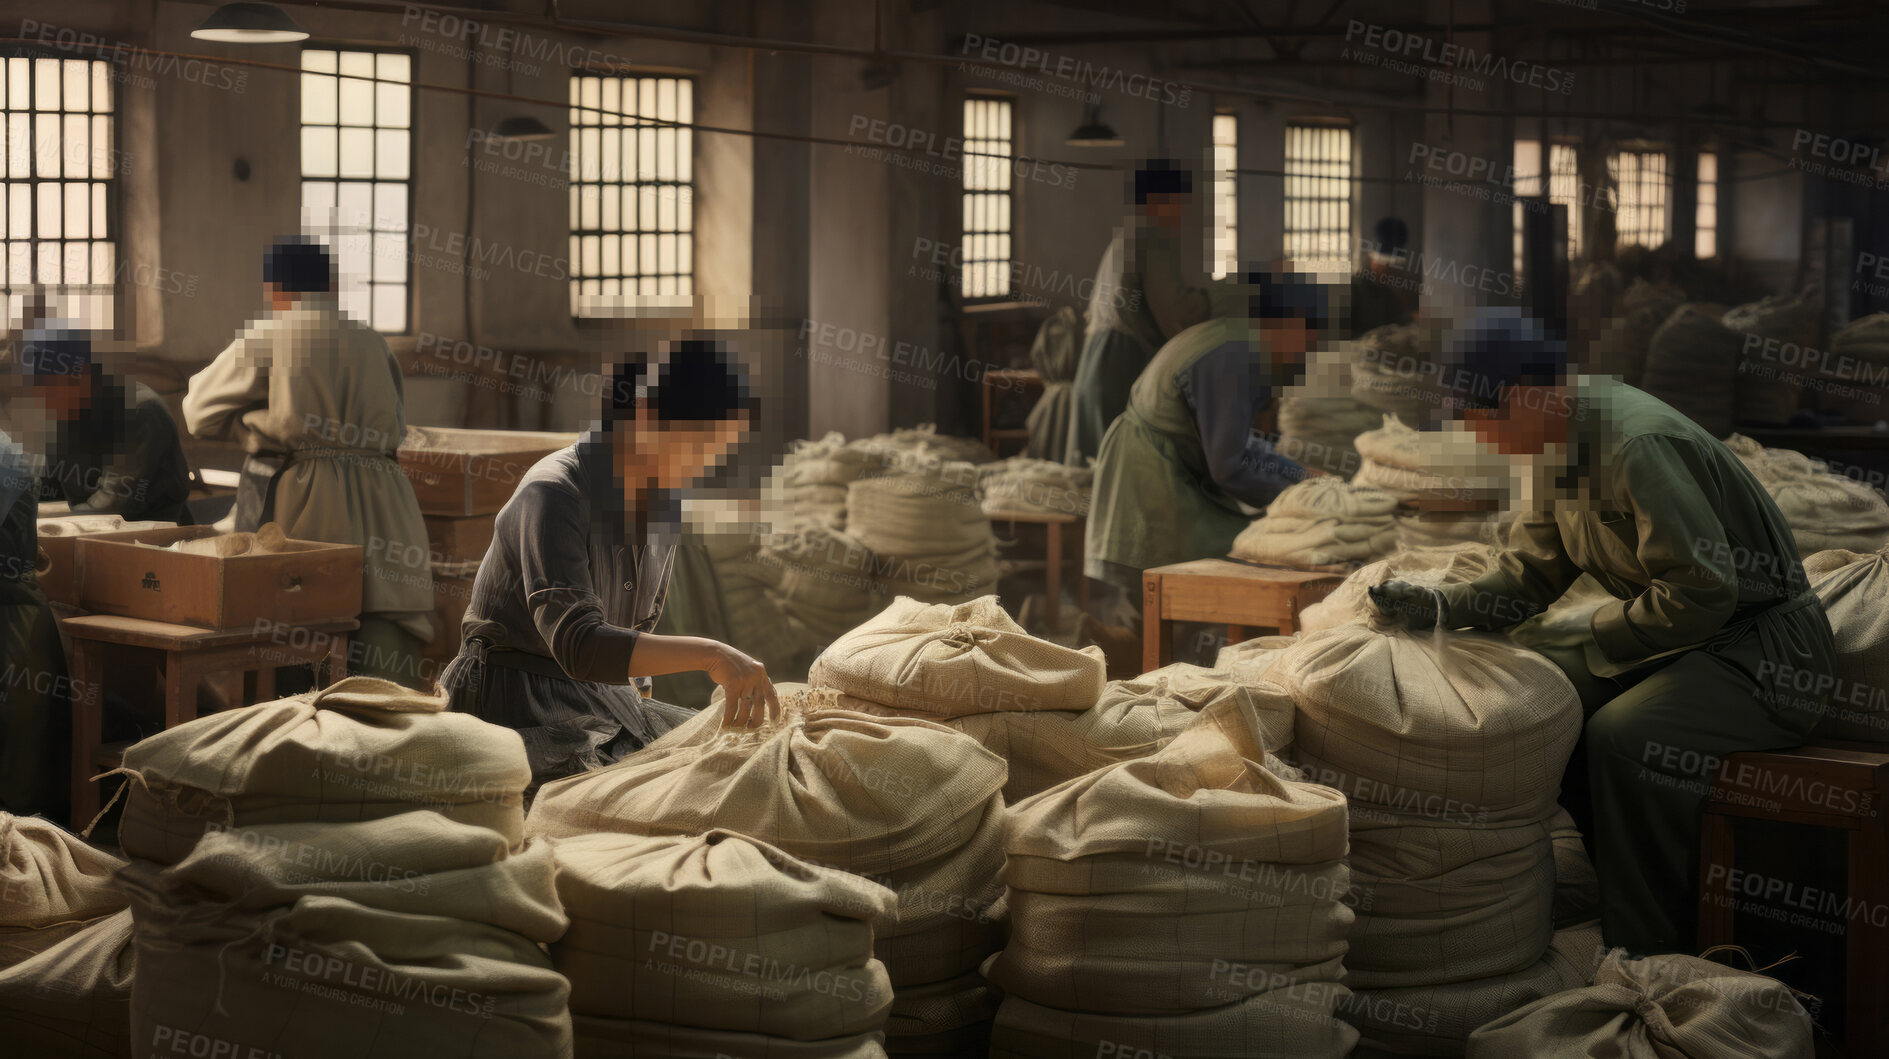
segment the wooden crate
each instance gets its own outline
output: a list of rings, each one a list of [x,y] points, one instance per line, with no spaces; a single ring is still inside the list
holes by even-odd
[[[213,527],[196,526],[102,534],[78,539],[78,605],[86,611],[214,629],[254,628],[258,621],[302,625],[357,618],[361,612],[364,559],[363,547],[291,539],[281,552],[220,557],[165,550],[172,542],[217,535]]]
[[[496,515],[460,517],[427,515],[423,517],[427,530],[431,560],[436,563],[478,562],[482,560],[493,539]]]
[[[527,471],[540,459],[575,442],[579,435],[568,433],[485,430],[428,427],[411,429],[398,453],[399,464],[410,479],[423,515],[462,517],[495,514],[511,496]]]
[[[49,566],[38,574],[39,585],[50,601],[74,607],[78,606],[77,541],[83,536],[149,529],[174,528],[176,524],[167,522],[141,522],[128,525],[117,515],[61,515],[54,517],[40,517],[42,530],[38,538],[39,549],[46,554]],[[49,522],[77,526],[81,532],[70,535],[47,536],[42,527]]]

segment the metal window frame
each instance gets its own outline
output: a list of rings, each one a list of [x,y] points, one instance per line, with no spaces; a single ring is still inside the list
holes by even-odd
[[[1638,141],[1627,141],[1617,145],[1606,161],[1617,190],[1615,246],[1635,245],[1655,248],[1670,241],[1673,235],[1674,173],[1674,155],[1672,146]],[[1632,180],[1634,191],[1630,205],[1622,159],[1627,156],[1634,157]],[[1648,168],[1644,162],[1650,157],[1660,160],[1653,180],[1647,177]],[[1657,203],[1649,204],[1643,193],[1650,188],[1657,188],[1660,194]],[[1658,223],[1657,231],[1647,223],[1656,210]],[[1624,223],[1630,218],[1634,224]]]
[[[577,67],[570,69],[568,85],[572,97],[567,137],[572,170],[569,176],[567,209],[586,186],[599,188],[598,228],[582,228],[576,219],[569,220],[568,231],[571,315],[573,321],[608,319],[622,314],[598,311],[581,312],[585,283],[613,281],[620,287],[615,297],[629,299],[691,299],[696,296],[697,222],[695,195],[698,172],[697,143],[693,128],[676,128],[677,138],[686,137],[689,180],[642,179],[642,154],[638,153],[638,174],[619,173],[615,180],[605,180],[600,159],[595,178],[586,178],[579,134],[584,128],[659,129],[670,127],[641,114],[623,114],[623,85],[634,85],[640,100],[642,82],[686,82],[689,86],[691,123],[698,117],[700,80],[698,74],[615,67]],[[601,188],[616,189],[620,203],[624,188],[639,189],[654,188],[659,200],[666,192],[675,198],[678,225],[682,224],[683,203],[687,204],[686,229],[627,227],[619,204],[618,223],[614,230],[602,227]],[[594,109],[581,104],[581,78],[619,81],[617,112],[595,108],[598,114],[619,119],[615,126],[580,124],[575,113]],[[642,272],[639,258],[642,236],[676,236],[678,261],[685,241],[688,248],[688,270],[669,272]],[[586,273],[580,242],[590,238],[618,238],[617,272]],[[678,290],[648,294],[622,289],[630,284],[640,288],[644,280],[654,280],[659,289],[668,278]],[[624,240],[633,240],[635,253],[625,253]],[[679,161],[685,154],[679,143],[675,157]],[[600,288],[594,297],[608,297]]]
[[[1511,164],[1513,168],[1517,146],[1525,143],[1536,144],[1536,171],[1525,175],[1517,174],[1515,182],[1533,180],[1532,191],[1524,192],[1518,187],[1511,188],[1517,197],[1542,198],[1552,205],[1566,205],[1568,221],[1567,249],[1570,260],[1579,259],[1582,249],[1584,230],[1581,222],[1580,183],[1580,140],[1576,137],[1562,135],[1546,138],[1518,136],[1511,140]],[[1524,204],[1518,201],[1512,206],[1514,273],[1517,279],[1525,279],[1522,229]],[[1556,184],[1572,180],[1571,193],[1557,196]],[[1557,159],[1566,159],[1566,168],[1556,167]]]
[[[369,245],[370,274],[367,279],[367,324],[378,333],[397,336],[410,336],[416,334],[415,288],[412,243],[417,179],[418,109],[413,103],[417,96],[412,87],[419,68],[419,59],[415,49],[371,44],[304,41],[297,53],[298,65],[306,52],[330,51],[337,54],[336,72],[332,75],[339,81],[343,76],[340,72],[339,55],[344,52],[403,55],[409,59],[409,79],[406,84],[409,94],[408,154],[405,183],[407,187],[405,227],[400,233],[405,251],[403,279],[405,310],[404,330],[382,331],[373,326],[374,282],[372,274],[374,236],[385,233],[374,227],[371,207],[366,229]],[[342,184],[377,184],[398,182],[377,177],[341,177],[340,136],[336,137],[336,176],[329,178],[310,177],[304,174],[301,152],[301,130],[305,128],[358,128],[363,126],[343,125],[340,121],[338,86],[336,120],[333,125],[305,122],[301,117],[301,75],[309,72],[304,68],[297,70],[297,124],[298,214],[303,186],[312,181],[336,185],[336,203],[340,200],[339,189]],[[371,171],[378,173],[378,136],[375,139]],[[369,83],[400,83],[383,81],[376,73]],[[382,128],[377,123],[364,127],[377,131]],[[342,292],[337,287],[336,298]]]
[[[1295,269],[1304,270],[1313,264],[1329,264],[1349,270],[1356,243],[1356,194],[1357,142],[1354,125],[1348,118],[1295,117],[1285,121],[1282,160],[1282,250]],[[1332,151],[1314,157],[1294,157],[1294,134],[1317,131],[1341,133],[1343,146],[1342,173],[1334,174],[1302,170],[1295,172],[1295,166],[1329,166],[1341,163]],[[1342,182],[1343,196],[1293,194],[1293,180],[1334,180]],[[1335,242],[1328,254],[1316,246],[1311,253],[1294,254],[1294,242],[1309,237],[1313,243]],[[1295,203],[1306,203],[1318,216],[1312,224],[1295,223]],[[1342,204],[1343,227],[1333,224],[1321,205]]]
[[[1212,278],[1218,279],[1237,272],[1240,266],[1238,243],[1239,213],[1239,158],[1240,124],[1238,111],[1231,107],[1220,107],[1210,116],[1209,143],[1213,165],[1209,175],[1212,216],[1211,235],[1217,241],[1220,234],[1225,233],[1227,250],[1224,256],[1216,253],[1209,269]],[[1234,153],[1233,166],[1224,169],[1219,167],[1218,149],[1223,146],[1230,147]],[[1218,135],[1221,119],[1226,119],[1232,124],[1231,142],[1222,143]],[[1230,185],[1225,197],[1232,209],[1224,218],[1221,214],[1222,199],[1221,184]]]
[[[1702,148],[1695,151],[1694,242],[1693,251],[1695,258],[1703,259],[1722,256],[1719,241],[1722,202],[1720,196],[1724,184],[1720,170],[1725,155],[1716,148]],[[1706,206],[1700,193],[1707,187],[1712,188],[1712,200],[1710,204],[1710,224],[1700,223],[1699,218]],[[1707,233],[1711,235],[1713,254],[1701,255],[1699,251],[1699,237]],[[1713,177],[1708,181],[1699,176],[1703,167],[1699,164],[1706,157],[1713,158]]]
[[[1021,295],[1014,282],[1015,263],[1018,259],[1019,237],[1019,204],[1013,163],[1007,188],[1000,191],[967,189],[964,185],[964,177],[974,165],[990,165],[984,159],[1003,157],[1014,163],[1021,129],[1017,97],[1012,93],[971,89],[966,91],[959,107],[963,147],[962,162],[956,206],[960,232],[959,293],[964,304],[995,304],[1016,301]],[[965,121],[969,104],[974,101],[1000,104],[1009,109],[1008,155],[971,154],[972,142],[995,139],[987,136],[973,137]],[[1008,225],[1003,229],[968,230],[963,227],[965,204],[972,196],[1004,198],[1007,203]],[[1001,264],[1002,289],[994,293],[972,295],[968,292],[967,281],[973,265]],[[973,236],[1000,235],[1008,239],[1009,254],[1005,257],[972,257],[971,245]]]
[[[34,233],[25,239],[15,238],[9,215],[6,239],[0,239],[0,294],[8,303],[15,293],[30,294],[35,288],[88,293],[110,292],[111,313],[110,330],[115,334],[127,334],[126,298],[119,277],[127,262],[119,239],[122,206],[119,155],[123,93],[117,87],[126,79],[121,65],[109,59],[69,55],[55,49],[16,45],[0,46],[0,59],[75,61],[103,66],[109,86],[111,109],[104,113],[111,135],[108,174],[105,178],[44,177],[38,173],[38,144],[35,130],[28,176],[14,179],[10,174],[12,148],[9,117],[13,114],[101,114],[97,111],[44,111],[14,106],[10,94],[5,107],[0,107],[0,162],[0,210],[10,210],[10,188],[22,184],[30,188],[29,229]],[[105,185],[105,233],[103,237],[42,239],[37,233],[39,190],[42,185],[60,185],[70,184]],[[87,243],[88,274],[91,257],[90,243],[109,243],[113,248],[112,280],[105,284],[87,283],[51,283],[39,278],[39,248],[42,243],[57,243],[61,248],[61,275],[64,271],[64,246],[70,243]],[[15,289],[11,280],[9,245],[24,242],[28,248],[29,279],[22,293]],[[37,97],[37,76],[28,74],[29,103]],[[7,76],[4,66],[0,66],[0,77]]]

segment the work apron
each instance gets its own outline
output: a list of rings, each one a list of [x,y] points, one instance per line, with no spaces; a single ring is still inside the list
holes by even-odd
[[[276,521],[275,512],[277,486],[283,474],[294,464],[323,459],[385,459],[398,464],[397,455],[376,449],[338,448],[300,448],[286,453],[266,451],[247,455],[239,473],[238,491],[234,510],[236,531],[253,533],[265,523]]]

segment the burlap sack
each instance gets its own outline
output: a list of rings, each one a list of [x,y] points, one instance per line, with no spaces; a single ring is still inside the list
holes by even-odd
[[[523,835],[522,793],[530,777],[521,739],[514,731],[462,714],[444,712],[444,700],[371,678],[352,677],[319,692],[205,716],[147,738],[126,750],[123,771],[130,775],[118,838],[127,855],[166,864],[183,859],[209,825],[235,827],[308,821],[341,822],[368,820],[429,808],[449,820],[490,828],[515,844]]]
[[[1864,481],[1828,472],[1818,463],[1811,474],[1796,474],[1780,469],[1788,465],[1773,460],[1770,464],[1776,476],[1767,485],[1774,500],[1792,530],[1800,555],[1835,549],[1869,553],[1889,542],[1889,505],[1882,493]]]
[[[1396,499],[1380,492],[1356,486],[1331,476],[1324,476],[1305,479],[1281,491],[1267,507],[1267,514],[1273,516],[1293,516],[1314,519],[1335,518],[1347,521],[1359,521],[1388,516],[1396,509]]]
[[[1721,322],[1724,309],[1705,303],[1689,303],[1676,309],[1652,336],[1640,388],[1666,402],[1718,437],[1728,433],[1733,425],[1736,402],[1737,370],[1743,340]]]
[[[1387,325],[1368,332],[1359,341],[1359,351],[1351,363],[1352,396],[1359,402],[1413,424],[1432,422],[1441,415],[1449,395],[1435,364],[1443,342],[1441,327],[1434,321],[1398,325]]]
[[[1149,1057],[1164,1059],[1222,1059],[1251,1056],[1339,1059],[1349,1054],[1357,1041],[1357,1030],[1331,1014],[1333,1006],[1350,992],[1345,986],[1326,981],[1267,992],[1218,1008],[1182,1016],[1148,1017],[1067,1012],[1035,1004],[1013,994],[1003,998],[991,1036],[990,1059],[1094,1059],[1098,1056]]]
[[[1097,650],[1077,651],[1030,635],[1007,615],[992,594],[957,606],[927,604],[901,597],[875,617],[834,642],[810,667],[809,682],[907,712],[939,717],[1011,711],[1082,711],[1096,704],[1106,678],[1104,659]]]
[[[1806,1059],[1813,1055],[1812,1020],[1787,987],[1775,979],[1685,955],[1662,955],[1640,960],[1627,959],[1624,950],[1614,949],[1601,961],[1590,986],[1551,995],[1487,1023],[1468,1036],[1467,1059],[1499,1059],[1527,1055],[1615,1056],[1627,1059]]]
[[[1330,366],[1342,373],[1342,383],[1335,380],[1329,385],[1314,381],[1313,376],[1321,367],[1316,363],[1308,366],[1306,384],[1302,392],[1280,399],[1278,419],[1279,441],[1277,447],[1281,454],[1302,464],[1346,478],[1356,473],[1360,463],[1354,440],[1359,434],[1375,428],[1381,421],[1382,412],[1350,396],[1350,370],[1344,363]]]
[[[1422,498],[1507,497],[1509,469],[1505,458],[1481,446],[1472,435],[1460,429],[1414,430],[1394,415],[1385,415],[1379,428],[1359,435],[1355,442],[1363,460],[1352,484],[1376,489],[1402,501]]]
[[[1839,681],[1814,732],[1819,737],[1889,743],[1889,670],[1889,544],[1870,554],[1841,550],[1815,553],[1804,560],[1812,589],[1822,602],[1833,631],[1836,645],[1835,674]]]
[[[1802,392],[1801,386],[1777,377],[1781,349],[1787,344],[1801,349],[1819,347],[1818,304],[1809,292],[1794,295],[1769,297],[1727,310],[1720,322],[1737,336],[1739,345],[1738,376],[1735,386],[1735,418],[1738,423],[1784,425],[1797,410]]]
[[[1306,568],[1365,562],[1396,549],[1396,534],[1393,521],[1389,516],[1350,522],[1333,518],[1316,520],[1279,516],[1267,516],[1256,520],[1238,534],[1229,551],[1234,558],[1281,567]]]
[[[574,1059],[800,1059],[887,1059],[880,1032],[808,1042],[747,1033],[589,1016],[574,1015]]]
[[[992,1024],[1001,996],[974,970],[946,981],[900,989],[894,1000],[885,1029],[885,1049],[889,1056],[982,1056],[987,1054]]]
[[[780,612],[806,629],[815,643],[825,645],[871,616],[883,602],[882,589],[875,576],[876,560],[855,538],[824,525],[803,525],[797,533],[767,546],[761,561],[778,565],[779,577],[768,593]]]
[[[884,967],[873,956],[873,924],[892,920],[896,899],[888,889],[845,872],[811,865],[759,841],[718,829],[701,836],[649,838],[619,835],[582,836],[557,841],[558,891],[572,924],[551,947],[552,964],[571,981],[571,1009],[578,1013],[810,1040],[881,1030],[892,998]]]
[[[1435,827],[1385,825],[1366,812],[1354,815],[1351,837],[1352,905],[1356,911],[1346,960],[1348,984],[1357,989],[1433,985],[1518,973],[1541,958],[1551,939],[1555,875],[1552,838],[1542,823],[1493,828],[1453,826]]]
[[[1669,283],[1654,283],[1637,278],[1621,296],[1619,313],[1604,323],[1588,352],[1587,363],[1589,372],[1599,375],[1612,375],[1631,385],[1640,385],[1645,370],[1650,344],[1656,331],[1686,299],[1684,289]]]
[[[1360,1030],[1361,1042],[1398,1055],[1462,1056],[1468,1036],[1477,1028],[1544,997],[1586,986],[1591,982],[1595,963],[1604,950],[1598,921],[1556,931],[1548,951],[1536,963],[1516,974],[1444,985],[1353,991],[1336,1012]]]
[[[1856,320],[1830,337],[1830,352],[1837,358],[1846,358],[1858,367],[1839,373],[1825,369],[1823,375],[1835,375],[1818,394],[1815,403],[1820,410],[1840,413],[1859,423],[1872,424],[1889,418],[1889,387],[1883,383],[1889,376],[1889,313],[1877,313]]]
[[[1300,615],[1299,626],[1302,633],[1317,632],[1343,624],[1369,621],[1377,613],[1368,596],[1369,589],[1390,580],[1401,580],[1412,584],[1431,587],[1474,581],[1493,565],[1496,549],[1486,545],[1464,543],[1452,547],[1401,551],[1349,573],[1341,584],[1322,600],[1305,608]]]
[[[960,602],[991,591],[996,581],[995,538],[975,494],[977,467],[962,461],[919,465],[914,471],[861,479],[848,486],[847,528],[879,560],[874,567],[888,595],[905,595],[931,602]],[[918,450],[921,462],[929,450]]]
[[[16,816],[0,810],[0,969],[22,962],[125,907],[125,899],[111,884],[111,874],[125,863],[41,818]]]
[[[1267,635],[1224,646],[1216,655],[1214,669],[1226,673],[1235,682],[1246,684],[1258,684],[1272,664],[1296,640],[1296,636]],[[1301,620],[1312,611],[1308,607],[1301,615]]]
[[[705,736],[718,721],[707,716],[678,741],[655,744],[610,767],[544,785],[526,823],[531,835],[561,838],[597,832],[651,835],[690,835],[721,828],[769,842],[797,858],[867,876],[899,893],[899,920],[875,936],[875,953],[883,960],[894,983],[937,981],[971,969],[995,944],[996,923],[990,913],[1002,893],[995,876],[1002,859],[1001,833],[1003,761],[963,734],[930,722],[906,718],[879,718],[841,711],[808,711],[806,693],[788,696],[789,715],[783,724],[746,733],[725,733],[692,745],[680,740]],[[900,938],[910,935],[928,959],[900,959]]]
[[[1600,913],[1597,875],[1578,827],[1565,809],[1560,809],[1548,823],[1554,848],[1555,884],[1553,915],[1555,925],[1558,930],[1592,919]]]
[[[1413,822],[1479,826],[1544,820],[1553,813],[1559,781],[1584,720],[1577,694],[1565,675],[1547,659],[1486,633],[1420,634],[1374,622],[1338,626],[1302,637],[1268,671],[1297,705],[1294,763],[1306,770],[1308,780],[1336,787],[1353,801]]]
[[[130,1003],[134,964],[132,913],[128,909],[93,922],[36,955],[0,971],[0,1037],[9,1053],[23,1057],[60,1057],[64,1059],[123,1059],[131,1054]]]

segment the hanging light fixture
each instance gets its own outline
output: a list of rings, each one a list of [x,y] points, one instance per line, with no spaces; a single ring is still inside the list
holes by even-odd
[[[1093,104],[1087,109],[1084,123],[1072,132],[1065,142],[1067,147],[1118,147],[1123,145],[1124,141],[1112,127],[1101,121],[1099,104]]]
[[[293,42],[307,39],[310,35],[295,23],[287,14],[271,4],[240,2],[225,4],[218,8],[190,34],[194,39],[251,44]]]
[[[530,115],[512,115],[501,120],[494,128],[488,138],[493,140],[525,142],[552,139],[558,134],[542,121]]]

